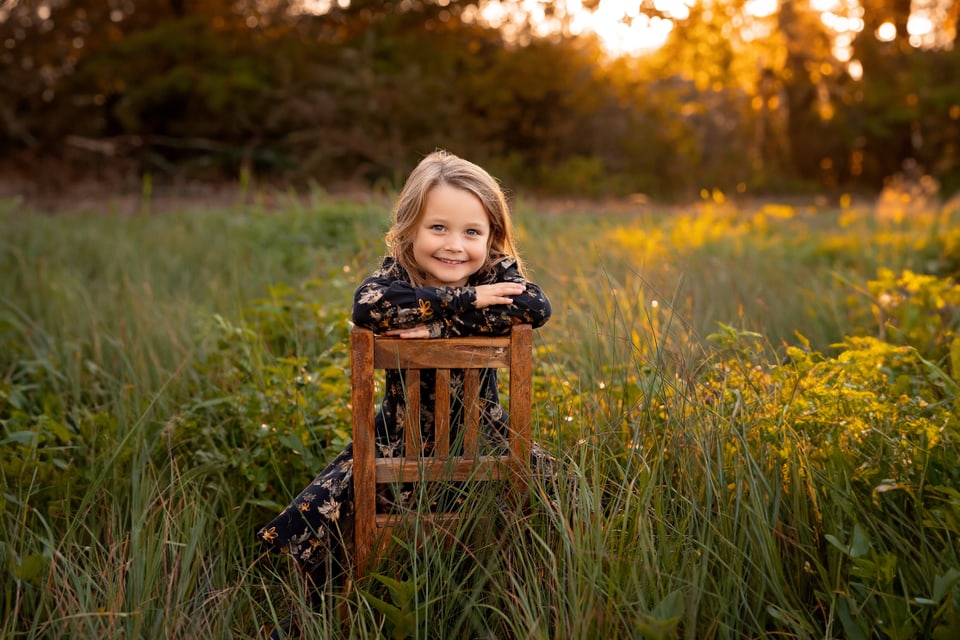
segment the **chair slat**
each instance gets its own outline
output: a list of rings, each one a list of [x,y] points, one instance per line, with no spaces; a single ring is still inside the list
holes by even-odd
[[[405,374],[405,396],[406,400],[404,429],[405,435],[405,456],[410,457],[422,456],[422,436],[420,424],[421,409],[420,398],[420,369],[408,369]]]
[[[426,525],[435,526],[452,525],[457,523],[462,517],[459,513],[453,512],[432,512],[419,514],[418,519]],[[376,525],[383,528],[391,528],[403,522],[403,514],[377,514]]]
[[[355,564],[360,569],[366,566],[373,551],[373,546],[376,539],[376,525],[374,519],[376,507],[376,472],[375,463],[376,451],[373,361],[374,339],[372,332],[354,331],[351,336],[351,360],[353,433],[354,475],[355,535]]]
[[[379,458],[376,463],[376,480],[378,484],[424,481],[445,481],[458,482],[470,480],[491,480],[508,478],[511,457],[506,456],[479,456],[472,459],[460,458],[443,460],[430,457],[420,459],[394,458]]]
[[[474,369],[464,371],[464,386],[463,391],[464,413],[463,426],[464,430],[463,445],[463,455],[467,458],[475,458],[478,453],[479,431],[479,371]]]
[[[529,471],[531,442],[530,429],[532,418],[532,379],[533,375],[532,352],[532,327],[528,325],[514,326],[512,333],[513,343],[510,359],[510,383],[509,444],[515,483],[518,489],[522,488]]]
[[[509,368],[510,339],[505,337],[430,339],[406,339],[377,336],[376,343],[374,365],[377,369],[443,368],[452,369],[491,368]]]
[[[450,452],[450,369],[439,369],[436,371],[435,404],[434,417],[436,441],[434,455],[440,458],[446,458]]]

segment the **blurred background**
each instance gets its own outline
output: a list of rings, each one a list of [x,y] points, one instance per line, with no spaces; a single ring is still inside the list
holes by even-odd
[[[396,187],[420,157],[440,146],[479,162],[512,187],[544,196],[690,198],[706,189],[745,194],[878,193],[889,180],[906,180],[947,197],[960,187],[960,52],[957,48],[959,0],[250,0],[0,0],[0,195],[64,192],[81,183],[138,190],[147,176],[153,185],[226,184],[253,179],[291,186],[318,185],[326,189]]]

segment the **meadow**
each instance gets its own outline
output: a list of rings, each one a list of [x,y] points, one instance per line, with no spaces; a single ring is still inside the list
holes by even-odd
[[[0,201],[0,464],[4,496],[0,532],[0,636],[7,638],[250,638],[297,612],[311,638],[957,638],[960,627],[960,206],[896,197],[882,205],[843,198],[816,203],[730,202],[716,192],[684,207],[573,205],[561,209],[518,198],[515,217],[530,273],[553,301],[554,317],[536,335],[535,437],[557,457],[562,473],[533,486],[528,511],[495,513],[500,526],[463,532],[468,544],[451,546],[400,538],[374,573],[313,612],[289,563],[261,557],[254,535],[349,440],[348,319],[353,290],[383,252],[390,197],[343,200],[317,192],[240,198],[234,203],[121,213],[109,205],[61,214],[40,213],[15,200]]]

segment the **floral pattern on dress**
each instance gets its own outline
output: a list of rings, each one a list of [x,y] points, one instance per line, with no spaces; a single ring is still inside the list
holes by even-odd
[[[462,287],[414,287],[406,271],[391,257],[383,259],[378,269],[361,283],[354,296],[353,322],[380,334],[388,330],[427,325],[432,337],[451,337],[475,335],[504,335],[515,324],[529,324],[539,328],[550,318],[551,306],[543,291],[521,275],[513,258],[501,258],[489,269],[477,273]],[[305,570],[310,571],[339,560],[352,542],[354,507],[352,474],[353,456],[351,443],[273,520],[258,531],[257,536],[266,548],[288,554]],[[403,456],[404,438],[404,382],[401,370],[386,371],[384,397],[376,417],[377,448],[381,457]],[[496,448],[507,428],[508,420],[499,400],[495,370],[486,369],[480,375],[481,420],[488,447]],[[435,371],[421,371],[421,437],[427,452],[432,448],[434,432]],[[525,293],[514,296],[512,304],[475,308],[476,285],[510,282],[525,284]],[[462,414],[463,371],[454,369],[451,373],[451,442],[455,441]],[[535,469],[547,470],[552,466],[548,454],[535,443],[531,445],[531,461]],[[397,501],[412,501],[414,492],[401,488],[394,496],[378,495],[378,506],[385,508]]]

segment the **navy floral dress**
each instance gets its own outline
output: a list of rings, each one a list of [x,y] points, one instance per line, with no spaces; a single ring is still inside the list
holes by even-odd
[[[503,257],[489,269],[475,273],[464,287],[413,286],[407,273],[392,257],[383,258],[379,269],[361,283],[354,296],[353,322],[377,332],[423,325],[428,327],[431,337],[452,337],[474,335],[503,335],[515,324],[530,324],[534,327],[542,326],[550,317],[551,306],[543,291],[520,274],[515,258]],[[354,501],[352,476],[353,456],[351,443],[293,501],[286,509],[256,534],[266,548],[291,555],[304,570],[314,572],[334,564],[342,569],[344,546],[352,543]],[[404,409],[402,371],[387,371],[383,402],[376,417],[377,443],[380,455],[386,457],[402,455],[404,436]],[[494,369],[481,373],[481,417],[487,434],[504,433],[508,418],[500,404]],[[514,296],[512,304],[475,308],[476,285],[510,282],[525,284],[525,293]],[[424,372],[421,383],[421,428],[424,442],[429,446],[433,433],[433,372]],[[531,448],[532,466],[541,469],[549,468],[549,455],[534,442]],[[453,399],[462,383],[462,372],[453,371],[451,377]],[[455,399],[453,425],[457,422]]]

